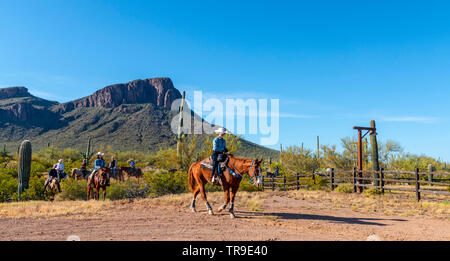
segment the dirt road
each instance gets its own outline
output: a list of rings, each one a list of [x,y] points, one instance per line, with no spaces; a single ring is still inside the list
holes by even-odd
[[[326,204],[318,205],[315,201],[297,199],[281,196],[271,195],[264,202],[259,211],[250,211],[251,207],[236,206],[237,219],[231,219],[227,212],[217,213],[213,216],[208,215],[201,200],[197,203],[199,212],[193,213],[187,208],[189,196],[181,201],[165,201],[143,200],[131,202],[111,203],[115,205],[105,211],[89,214],[72,214],[44,217],[22,217],[18,218],[2,217],[0,221],[1,240],[65,240],[72,235],[76,235],[82,240],[99,240],[104,241],[115,240],[252,240],[293,240],[298,241],[333,240],[365,240],[369,237],[382,240],[450,240],[450,219],[424,217],[420,216],[391,216],[376,214],[362,214],[347,208],[336,209],[328,208]],[[218,199],[214,206],[216,210],[220,203]]]

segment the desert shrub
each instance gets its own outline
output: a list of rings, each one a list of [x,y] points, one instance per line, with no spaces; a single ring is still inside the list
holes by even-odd
[[[380,189],[376,188],[368,188],[364,190],[364,194],[369,196],[372,195],[380,195],[382,194]]]
[[[44,183],[46,179],[46,178],[40,175],[32,174],[31,174],[29,182],[29,188],[24,191],[21,195],[20,198],[16,192],[13,196],[13,200],[42,200],[46,199],[44,192]]]
[[[17,193],[18,183],[17,179],[12,176],[11,174],[6,171],[3,171],[6,169],[1,169],[0,174],[0,202],[8,202],[13,200],[13,197],[14,193]]]
[[[315,175],[314,181],[312,180],[301,181],[300,183],[301,185],[305,185],[307,186],[306,189],[311,190],[324,190],[328,191],[332,189],[330,187],[328,181],[329,180],[324,180],[321,176],[317,175]]]
[[[123,183],[117,182],[110,183],[112,184],[107,190],[107,198],[112,200],[129,199],[140,198],[144,198],[148,196],[149,192],[149,186],[145,183],[141,183],[134,179],[130,179]]]
[[[116,182],[111,182],[111,186],[107,189],[107,198],[113,200],[125,199],[126,197],[126,187],[124,183]]]
[[[353,186],[349,184],[341,184],[336,187],[336,191],[342,193],[352,193],[353,191]]]
[[[145,173],[144,176],[146,182],[150,188],[149,195],[153,197],[154,196],[159,196],[167,194],[174,194],[186,192],[188,191],[187,180],[187,172],[178,171],[173,173],[162,172],[156,173]]]
[[[61,182],[61,188],[62,192],[57,196],[58,200],[82,200],[86,199],[86,181],[84,180],[64,179]]]

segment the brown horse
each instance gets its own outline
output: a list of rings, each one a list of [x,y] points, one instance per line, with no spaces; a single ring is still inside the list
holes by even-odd
[[[112,178],[113,178],[119,181],[124,181],[124,177],[123,172],[120,168],[112,169],[109,168],[108,171],[109,177]]]
[[[107,199],[106,198],[106,186],[108,178],[108,168],[101,168],[95,173],[93,177],[93,181],[91,185],[89,185],[89,180],[88,178],[87,191],[87,200],[90,200],[94,187],[96,190],[94,194],[94,198],[95,200],[99,200],[99,195],[101,187],[103,190],[103,200]]]
[[[253,159],[255,160],[247,159],[237,158],[230,155],[229,158],[228,166],[221,176],[222,187],[225,194],[225,203],[217,210],[220,212],[225,209],[230,201],[231,201],[229,212],[231,217],[235,218],[234,209],[234,200],[240,184],[243,178],[243,174],[248,173],[254,185],[260,185],[260,167],[263,160]],[[211,179],[212,171],[205,169],[201,166],[201,160],[192,164],[189,169],[188,178],[188,182],[191,192],[193,192],[193,198],[190,207],[192,211],[196,212],[195,204],[197,195],[200,192],[204,200],[209,214],[214,215],[213,211],[207,199],[205,190],[205,186],[207,183],[211,183]],[[230,189],[231,191],[231,198],[230,195]]]
[[[142,176],[142,170],[138,168],[126,167],[120,167],[120,170],[125,173],[126,173],[128,177],[132,177],[141,178]]]
[[[86,170],[85,173],[80,169],[74,168],[73,167],[70,177],[76,179],[74,180],[78,180],[87,179],[87,176],[93,171],[89,170]]]

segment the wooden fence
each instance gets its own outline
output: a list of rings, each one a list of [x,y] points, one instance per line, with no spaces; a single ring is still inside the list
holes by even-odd
[[[327,172],[315,172],[285,176],[272,177],[262,176],[262,187],[269,190],[282,189],[286,190],[293,189],[298,189],[310,186],[316,184],[316,176],[320,176],[322,181],[329,185],[333,191],[338,186],[342,184],[351,184],[353,187],[353,192],[362,192],[364,188],[378,188],[382,194],[385,190],[411,192],[416,194],[417,201],[420,201],[422,194],[430,194],[450,196],[450,173],[428,172],[422,172],[417,168],[414,172],[400,171],[387,171],[383,169],[379,171],[366,170],[360,171],[355,168],[352,170],[335,171],[334,168]],[[428,185],[426,189],[420,187],[422,185]],[[401,185],[410,185],[408,186],[398,186]],[[410,188],[411,184],[415,187]]]

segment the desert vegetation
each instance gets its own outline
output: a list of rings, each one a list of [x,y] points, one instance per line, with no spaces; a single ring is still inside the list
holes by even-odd
[[[100,145],[94,146],[90,151],[82,152],[72,148],[58,148],[49,144],[47,148],[33,153],[31,161],[30,175],[28,187],[19,195],[18,191],[19,181],[19,154],[9,152],[4,148],[0,153],[0,202],[7,202],[31,200],[55,200],[62,201],[85,200],[86,181],[82,180],[64,179],[61,183],[62,192],[55,195],[45,192],[43,186],[46,179],[46,173],[59,159],[63,159],[67,173],[73,168],[79,168],[84,157],[89,156],[89,161],[92,165],[95,155],[91,152],[100,151],[105,153],[107,163],[113,155],[120,166],[128,166],[130,159],[135,159],[137,166],[143,170],[143,177],[139,179],[130,178],[123,182],[112,180],[111,185],[108,189],[107,199],[116,200],[155,197],[171,194],[180,194],[188,192],[187,183],[187,169],[191,163],[209,156],[209,150],[213,137],[209,136],[200,138],[195,136],[183,137],[180,142],[182,153],[178,154],[176,149],[172,147],[162,148],[158,151],[153,153],[146,153],[138,151],[129,151],[123,152],[115,151],[109,146]],[[263,173],[279,168],[279,174],[288,176],[298,173],[324,170],[328,168],[343,169],[350,169],[356,165],[356,142],[351,138],[342,138],[341,143],[343,150],[338,151],[336,146],[321,145],[319,152],[297,146],[288,147],[280,153],[280,159],[274,158],[265,159],[262,169]],[[423,155],[416,155],[405,153],[399,144],[393,141],[388,141],[379,145],[380,165],[385,169],[410,171],[417,167],[425,169],[432,164],[434,170],[443,172],[448,171],[446,162]],[[241,148],[241,139],[235,136],[227,135],[227,142],[230,152],[236,155],[242,155]],[[329,190],[317,176],[315,182],[309,183],[307,188],[311,190]],[[368,143],[364,140],[364,158],[367,168],[371,168],[371,155]],[[248,175],[241,184],[240,191],[261,191],[261,188],[252,186],[248,183]],[[337,192],[348,193],[352,191],[350,187],[343,185],[337,188]],[[214,187],[207,185],[208,191],[220,191],[220,187]]]

